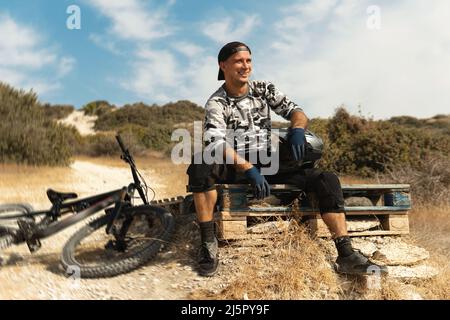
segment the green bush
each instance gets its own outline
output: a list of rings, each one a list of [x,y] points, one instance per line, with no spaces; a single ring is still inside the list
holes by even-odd
[[[70,105],[52,105],[47,103],[42,106],[43,110],[45,116],[51,119],[57,120],[65,118],[71,114],[75,109],[74,106]]]
[[[143,103],[137,103],[130,105],[126,105],[118,109],[114,112],[111,112],[100,115],[96,122],[95,127],[96,130],[103,130],[103,131],[115,129],[127,124],[134,124],[146,127],[151,127],[154,125],[166,126],[171,128],[178,123],[186,122],[201,121],[204,117],[204,109],[188,101],[177,101],[179,102],[167,104],[161,107],[157,105],[149,106]]]
[[[121,150],[115,137],[116,134],[112,132],[103,132],[83,137],[82,142],[78,151],[78,154],[90,156],[94,157],[103,156],[117,156],[121,154]],[[121,137],[127,149],[134,155],[142,155],[146,149],[133,133],[125,131],[119,131]]]
[[[82,154],[95,157],[100,156],[111,156],[120,154],[120,150],[116,141],[114,134],[110,133],[99,133],[94,135],[90,135],[83,138],[83,142],[81,152]]]
[[[409,116],[392,117],[389,122],[406,127],[413,129],[425,129],[435,131],[437,131],[442,134],[450,135],[450,115],[444,115],[440,114],[433,117],[429,119],[419,119]]]
[[[6,84],[0,82],[0,113],[2,117],[0,124],[0,162],[11,162],[35,165],[61,165],[68,164],[72,155],[74,142],[77,140],[77,134],[73,130],[57,124],[56,122],[45,116],[43,109],[37,100],[37,96],[33,91],[27,92],[21,90],[17,90]]]
[[[104,114],[108,113],[115,109],[115,106],[111,105],[107,101],[103,100],[96,100],[98,101],[93,101],[85,105],[81,108],[85,115],[95,115],[100,116]]]
[[[309,127],[324,139],[324,154],[320,163],[322,167],[344,174],[350,174],[364,176],[373,176],[377,173],[385,172],[390,168],[399,165],[410,166],[418,169],[423,159],[437,154],[448,155],[450,151],[450,138],[440,131],[422,127],[416,128],[411,127],[411,123],[419,123],[408,118],[407,125],[404,125],[390,121],[376,121],[351,115],[343,108],[339,108],[330,120],[312,120]]]
[[[171,135],[175,127],[187,127],[195,121],[201,121],[204,117],[204,109],[189,101],[177,101],[179,102],[167,104],[161,107],[157,105],[149,106],[143,103],[137,103],[123,106],[114,111],[99,115],[95,125],[95,129],[101,131],[107,131],[114,130],[118,132],[126,132],[134,136],[139,146],[159,151],[167,152],[173,144],[171,141]]]

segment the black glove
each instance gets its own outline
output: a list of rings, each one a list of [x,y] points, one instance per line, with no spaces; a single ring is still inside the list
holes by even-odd
[[[305,146],[306,142],[305,135],[305,129],[301,128],[291,128],[289,129],[288,138],[288,142],[291,147],[291,151],[293,156],[295,160],[299,161],[303,159],[305,155]]]
[[[260,173],[256,167],[253,167],[245,171],[245,174],[247,178],[251,183],[254,188],[254,196],[258,199],[262,199],[266,197],[270,196],[270,187],[264,176],[260,174]]]

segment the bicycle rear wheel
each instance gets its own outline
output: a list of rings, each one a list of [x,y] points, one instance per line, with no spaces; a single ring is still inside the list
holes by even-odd
[[[16,203],[14,204],[4,204],[0,205],[0,250],[4,249],[16,243],[20,242],[17,236],[17,233],[19,229],[17,222],[18,219],[25,218],[33,218],[29,215],[33,210],[31,205],[24,203]]]
[[[64,246],[61,259],[62,265],[67,272],[79,272],[80,278],[93,278],[110,277],[131,271],[144,264],[157,254],[162,245],[170,239],[174,226],[174,220],[172,214],[163,208],[147,205],[124,209],[123,217],[131,214],[133,218],[125,238],[125,243],[120,247],[114,244],[115,240],[114,236],[106,234],[105,230],[109,217],[105,215],[95,219],[75,233]],[[113,225],[118,228],[125,222],[125,218],[121,218]]]

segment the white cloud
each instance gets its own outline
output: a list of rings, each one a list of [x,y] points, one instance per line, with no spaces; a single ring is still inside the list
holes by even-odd
[[[0,43],[0,80],[20,88],[29,89],[33,88],[38,94],[43,94],[62,88],[57,79],[67,74],[72,68],[75,63],[75,59],[71,57],[60,57],[56,50],[47,44],[41,32],[30,27],[18,23],[9,15],[0,12],[0,34],[2,35]],[[48,77],[45,77],[41,74],[49,70],[54,70],[57,77],[53,79]]]
[[[184,41],[173,43],[172,44],[172,48],[188,57],[192,58],[201,54],[204,52],[204,48],[193,43]]]
[[[168,30],[167,14],[163,13],[176,2],[168,1],[165,8],[159,10],[150,8],[137,0],[116,1],[96,0],[92,4],[111,20],[112,28],[107,35],[90,34],[90,40],[102,47],[107,47],[111,51],[115,51],[115,44],[125,40],[130,44],[125,49],[128,55],[128,64],[131,68],[126,76],[120,79],[108,77],[110,82],[118,83],[123,88],[152,103],[165,103],[182,99],[188,99],[204,105],[206,95],[210,95],[215,88],[215,75],[217,71],[217,63],[213,57],[205,56],[204,48],[188,40],[174,41],[162,43],[161,38],[166,37],[179,28],[172,23]],[[256,17],[250,17],[242,26],[246,28],[251,27],[256,21]],[[183,61],[177,59],[177,52],[188,58]],[[204,78],[212,79],[206,85]],[[160,48],[156,50],[157,43]]]
[[[179,79],[176,68],[176,61],[172,54],[168,51],[153,51],[148,48],[140,48],[137,53],[137,61],[132,64],[132,72],[127,80],[122,82],[123,87],[144,97],[158,101],[166,101],[170,99],[166,94],[171,91],[167,88],[173,88],[180,85]]]
[[[208,97],[218,88],[219,84],[215,80],[215,76],[217,72],[217,63],[215,57],[202,55],[189,57],[189,62],[185,65],[176,59],[174,54],[168,50],[153,50],[148,47],[141,47],[138,51],[136,56],[137,60],[132,64],[132,69],[130,75],[125,79],[121,81],[122,87],[134,93],[140,97],[156,103],[165,103],[185,99],[190,100],[198,104],[203,105]],[[205,79],[211,79],[206,82]]]
[[[39,46],[39,42],[41,41],[41,35],[30,28],[18,25],[10,16],[1,13],[0,18],[0,29],[2,36],[0,43],[0,65],[12,67],[17,66],[39,69],[45,65],[52,63],[56,60],[56,55],[48,50]]]
[[[231,19],[233,18],[228,17],[218,21],[209,22],[202,25],[203,33],[215,42],[223,44],[232,41],[242,41],[251,35],[254,28],[260,23],[260,19],[258,15],[254,14],[255,15],[245,16],[242,22],[238,24],[236,22],[237,18]]]
[[[344,102],[352,112],[356,112],[358,104],[361,104],[363,113],[382,118],[405,114],[426,117],[439,113],[448,113],[450,102],[450,34],[448,30],[448,12],[450,12],[450,2],[444,0],[428,1],[401,1],[393,3],[382,1],[378,4],[381,10],[381,30],[371,30],[366,27],[367,16],[366,8],[374,3],[367,1],[331,1],[308,2],[294,9],[285,10],[283,19],[278,23],[273,38],[278,38],[269,54],[261,54],[262,59],[255,68],[263,78],[271,79],[298,103],[304,106],[306,112],[312,116],[330,116],[336,107]]]
[[[110,52],[116,55],[121,55],[124,53],[117,47],[117,43],[109,37],[98,34],[93,33],[89,35],[89,39],[95,44],[100,47],[105,49]]]
[[[59,77],[63,77],[72,71],[76,63],[76,60],[72,57],[62,57],[59,62],[58,69],[58,75]]]
[[[109,34],[125,40],[140,41],[149,41],[166,36],[171,33],[170,28],[164,22],[166,15],[164,10],[158,10],[154,9],[151,11],[146,8],[143,1],[137,0],[93,0],[86,3],[93,6],[97,9],[104,15],[112,20],[112,27],[109,31]]]

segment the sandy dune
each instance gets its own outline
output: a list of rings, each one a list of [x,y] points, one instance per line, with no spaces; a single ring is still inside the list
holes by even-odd
[[[85,115],[83,111],[75,110],[76,111],[72,112],[69,116],[64,119],[63,119],[58,122],[63,124],[75,126],[81,135],[86,135],[95,134],[94,127],[95,121],[97,118],[97,116],[89,116]]]

